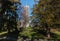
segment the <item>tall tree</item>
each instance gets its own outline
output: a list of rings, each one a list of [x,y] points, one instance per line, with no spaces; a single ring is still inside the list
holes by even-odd
[[[2,20],[1,24],[3,25],[0,25],[2,29],[3,27],[6,28],[7,26],[7,31],[8,29],[9,33],[11,28],[15,28],[17,31],[17,20],[18,14],[16,13],[17,7],[18,5],[16,4],[20,4],[19,0],[0,0],[1,6],[2,11],[1,9],[0,13],[1,12],[0,16],[1,14],[0,18],[1,16],[1,22]]]
[[[60,26],[60,18],[59,20],[60,16],[60,13],[59,15],[60,11],[59,8],[60,10],[60,0],[39,0],[37,5],[36,3],[33,9],[33,15],[37,17],[34,18],[39,18],[39,20],[40,26],[44,27],[45,30],[47,30],[47,36],[50,37],[50,28],[54,27],[58,28],[59,27],[60,27],[59,24]],[[56,25],[56,26],[55,26],[55,25]],[[57,25],[58,25],[58,26],[57,26]]]

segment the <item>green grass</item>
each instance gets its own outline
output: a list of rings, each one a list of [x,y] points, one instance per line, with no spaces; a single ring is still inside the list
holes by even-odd
[[[8,32],[6,31],[4,32],[0,32],[0,35],[6,34]]]
[[[58,31],[53,32],[58,35],[60,35],[60,32]]]
[[[56,31],[51,33],[57,34],[55,35],[56,39],[60,39],[60,31]]]

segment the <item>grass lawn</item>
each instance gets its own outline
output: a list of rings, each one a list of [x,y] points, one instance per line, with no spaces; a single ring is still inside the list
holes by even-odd
[[[51,32],[53,33],[57,35],[56,37],[55,35],[56,39],[60,39],[60,31],[54,31],[56,32]]]
[[[53,32],[56,33],[58,35],[60,35],[60,32],[58,31]]]
[[[6,34],[8,32],[6,31],[2,32],[0,32],[0,35]]]

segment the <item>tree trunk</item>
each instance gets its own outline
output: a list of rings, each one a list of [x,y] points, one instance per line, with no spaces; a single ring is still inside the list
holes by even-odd
[[[50,31],[50,27],[48,27],[47,32],[47,37],[50,38],[51,38]]]

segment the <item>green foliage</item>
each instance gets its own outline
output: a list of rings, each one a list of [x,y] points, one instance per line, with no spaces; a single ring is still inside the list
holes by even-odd
[[[29,27],[30,28],[24,28],[22,32],[20,32],[20,35],[21,37],[32,38],[32,34],[36,32],[33,32],[33,29]]]
[[[59,17],[60,19],[59,15],[60,16],[59,14],[60,10],[59,11],[60,8],[59,4],[60,5],[59,1],[60,2],[59,0],[58,1],[56,0],[51,1],[53,0],[39,0],[38,4],[35,4],[35,7],[33,9],[33,16],[34,14],[38,17],[40,17],[40,21],[38,22],[43,23],[47,23],[49,25],[47,26],[52,26],[54,24],[60,24]],[[59,8],[57,8],[58,6]]]
[[[60,13],[59,15],[60,11],[60,0],[39,0],[37,5],[36,3],[34,7],[33,6],[33,10],[32,14],[33,12],[33,16],[36,20],[38,18],[40,20],[37,20],[40,26],[37,27],[40,28],[41,27],[45,29],[46,30],[48,31],[46,32],[50,32],[50,28],[59,28],[60,30],[59,26],[60,28],[59,24],[60,26],[60,18],[59,20],[60,16]],[[40,29],[38,29],[38,30],[39,30]]]
[[[40,38],[44,38],[45,36],[39,33],[34,31],[33,28],[29,27],[30,28],[24,28],[22,32],[21,31],[19,35],[21,36],[19,37],[28,38],[32,38],[30,39],[34,38],[32,39],[38,38],[36,39]]]
[[[17,21],[16,21],[18,17],[17,11],[16,13],[17,8],[16,4],[19,4],[19,1],[18,3],[19,0],[0,0],[1,7],[0,8],[0,21],[1,19],[0,24],[0,28],[3,29],[4,28],[9,31],[11,29],[16,29],[17,31]]]

